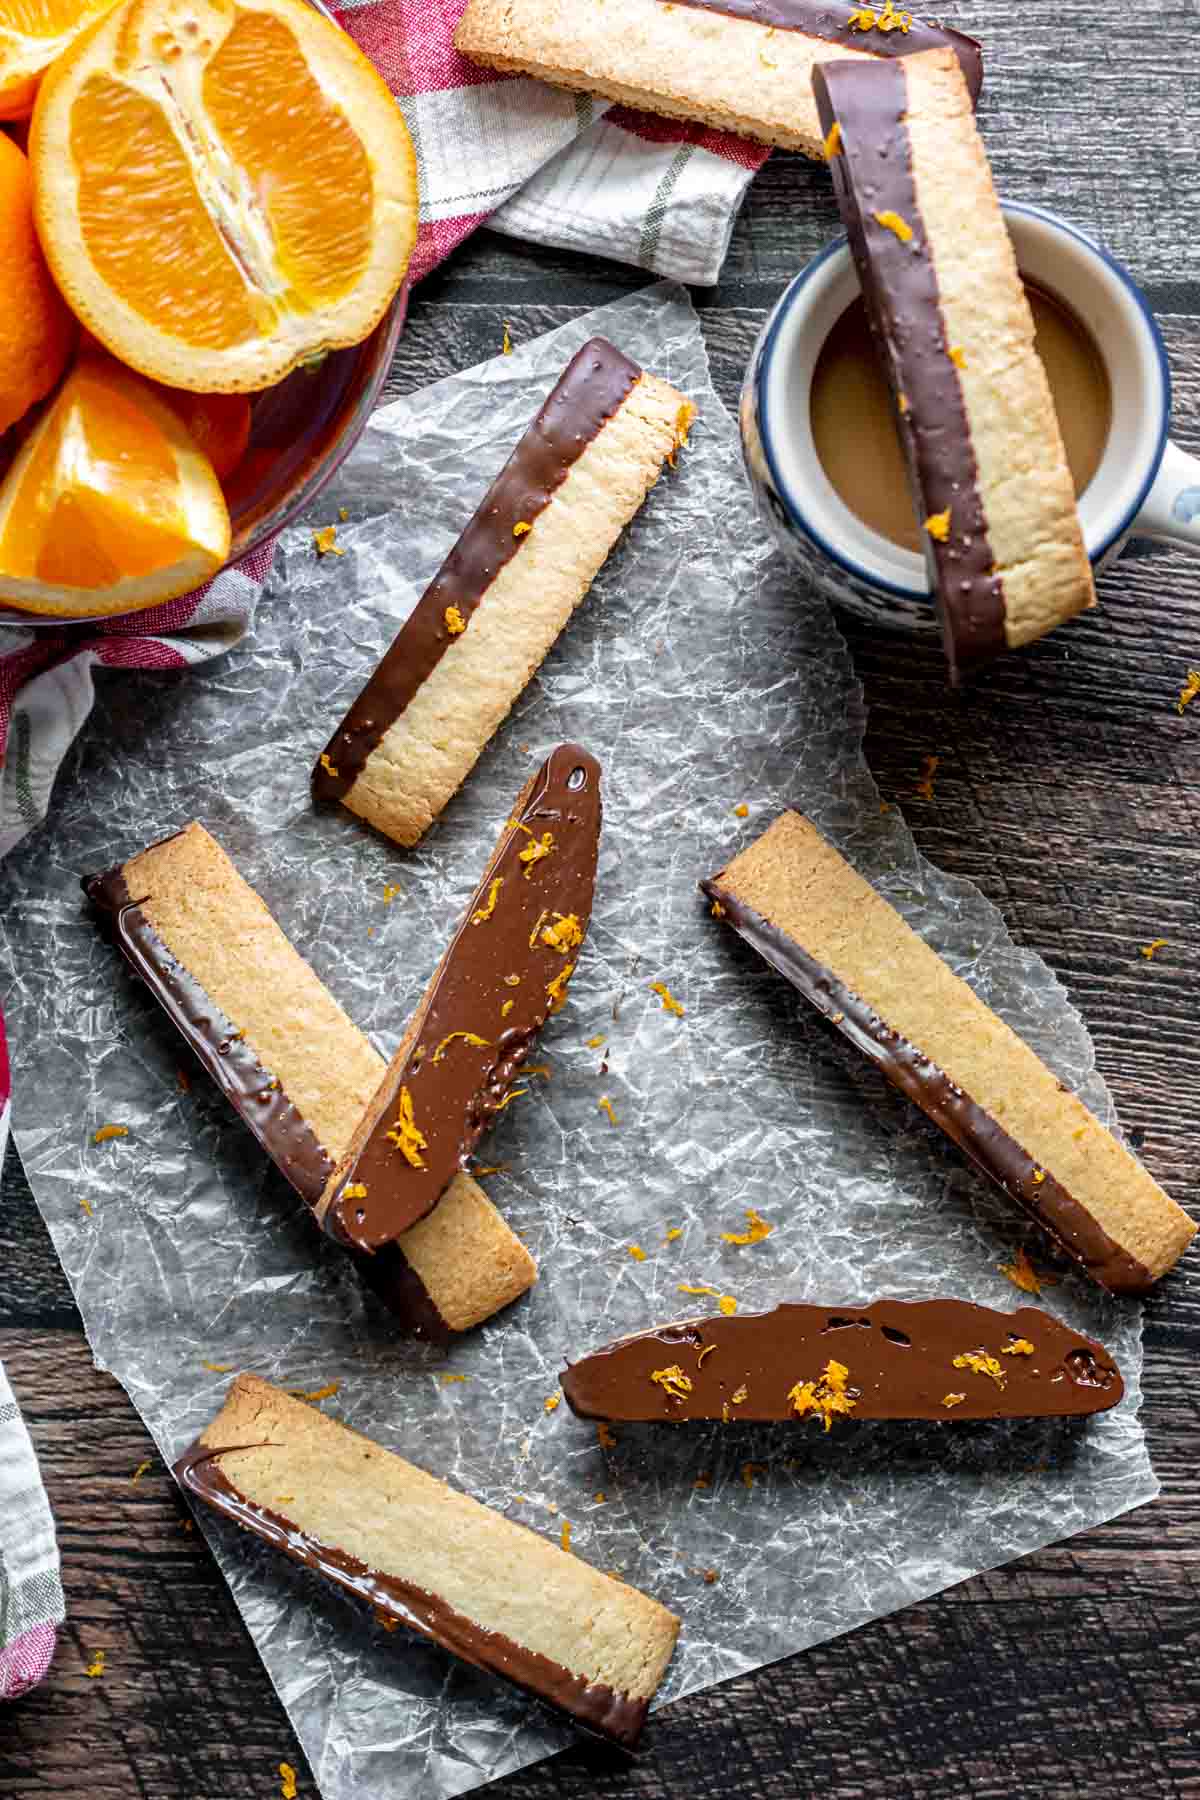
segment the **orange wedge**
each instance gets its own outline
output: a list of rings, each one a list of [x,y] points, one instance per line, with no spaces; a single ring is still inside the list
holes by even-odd
[[[32,109],[41,75],[79,33],[112,7],[113,0],[0,0],[0,120],[26,118]]]
[[[120,613],[150,606],[190,590],[212,576],[226,560],[231,540],[228,512],[215,474],[172,408],[145,381],[103,356],[83,355],[26,442],[0,487],[0,603],[43,615],[75,617]]]
[[[405,275],[417,228],[416,160],[400,112],[380,77],[347,36],[301,0],[123,0],[67,50],[42,81],[30,135],[38,228],[53,275],[79,318],[119,360],[168,385],[200,392],[250,391],[271,385],[312,355],[361,341],[381,318]]]

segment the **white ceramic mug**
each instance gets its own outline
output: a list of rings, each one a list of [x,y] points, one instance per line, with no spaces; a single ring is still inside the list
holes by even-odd
[[[789,286],[761,332],[744,385],[740,411],[745,462],[759,506],[779,544],[834,598],[867,617],[921,630],[938,629],[924,559],[874,532],[849,509],[827,478],[813,441],[810,407],[812,378],[829,331],[861,290],[849,248],[844,237],[827,248]],[[1066,303],[1089,331],[1106,365],[1111,385],[1112,423],[1101,463],[1078,504],[1088,555],[1097,570],[1113,560],[1133,534],[1200,548],[1200,462],[1170,442],[1171,383],[1165,347],[1149,306],[1133,278],[1092,239],[1056,215],[1035,206],[1009,203],[1003,208],[1022,274]]]

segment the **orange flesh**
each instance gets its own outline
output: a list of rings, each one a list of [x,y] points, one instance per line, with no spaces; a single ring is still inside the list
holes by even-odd
[[[159,106],[107,74],[88,77],[71,109],[71,152],[78,174],[80,227],[98,272],[146,321],[188,345],[209,350],[229,349],[269,330],[281,310],[298,313],[335,302],[353,287],[368,264],[372,240],[373,185],[366,153],[343,113],[325,98],[290,31],[274,17],[235,9],[234,25],[205,69],[202,85],[203,114],[176,112],[176,125]],[[206,206],[195,169],[204,170],[228,196],[232,162],[237,193],[219,222]],[[257,215],[259,248],[252,247],[242,221]],[[339,195],[336,206],[315,204],[316,191]],[[261,263],[264,229],[271,246],[265,270]]]
[[[37,447],[23,476],[0,548],[0,566],[13,577],[88,589],[104,589],[122,578],[144,575],[177,562],[191,547],[190,539],[182,535],[176,465],[172,450],[153,420],[110,386],[81,370],[75,375],[71,403],[60,407]]]

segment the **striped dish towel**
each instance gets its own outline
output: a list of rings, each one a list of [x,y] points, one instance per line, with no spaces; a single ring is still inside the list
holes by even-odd
[[[531,81],[482,71],[460,57],[451,42],[466,0],[348,0],[336,17],[378,67],[402,107],[417,150],[422,201],[420,235],[411,271],[414,282],[426,276],[482,222],[525,240],[605,255],[693,284],[715,283],[746,186],[769,152],[741,140],[698,126],[663,121]],[[35,630],[0,615],[0,857],[46,814],[55,774],[92,706],[93,669],[180,669],[222,653],[248,629],[270,562],[269,550],[224,573],[204,590],[149,612],[87,628]]]
[[[17,1698],[40,1680],[50,1665],[58,1627],[65,1615],[54,1526],[31,1443],[3,1369],[0,1363],[0,1702]],[[0,1162],[2,1166],[9,1120],[9,1076],[3,1029],[0,1021]]]

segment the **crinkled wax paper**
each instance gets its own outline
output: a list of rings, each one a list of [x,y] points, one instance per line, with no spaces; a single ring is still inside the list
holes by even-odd
[[[942,876],[920,857],[898,812],[883,813],[860,751],[864,710],[846,649],[827,612],[767,550],[743,483],[735,425],[712,390],[696,315],[677,288],[625,300],[383,410],[311,525],[338,518],[343,557],[316,558],[307,529],[290,532],[249,643],[183,679],[150,675],[109,680],[57,792],[53,818],[0,874],[0,979],[16,1057],[16,1141],[78,1298],[96,1358],[126,1386],[166,1457],[177,1455],[220,1406],[230,1364],[304,1390],[340,1383],[329,1411],[555,1539],[569,1521],[572,1552],[639,1585],[683,1615],[683,1636],[659,1704],[828,1637],[1149,1499],[1156,1490],[1138,1423],[1141,1316],[1068,1274],[1045,1304],[1111,1346],[1130,1386],[1122,1408],[1081,1426],[621,1429],[611,1450],[563,1406],[547,1412],[563,1360],[622,1333],[715,1307],[678,1286],[709,1284],[749,1311],[788,1298],[850,1304],[882,1294],[956,1294],[1007,1309],[1022,1299],[998,1270],[1025,1235],[1017,1214],[709,912],[695,887],[789,804],[802,807],[1104,1118],[1110,1114],[1088,1036],[1059,983],[970,884]],[[561,739],[580,739],[604,761],[605,823],[595,915],[566,1009],[547,1028],[539,1075],[482,1147],[489,1191],[541,1263],[533,1296],[443,1353],[406,1342],[205,1080],[180,1090],[181,1044],[85,915],[76,881],[198,816],[213,830],[351,1015],[390,1053],[530,769]],[[701,422],[461,793],[418,851],[402,853],[337,810],[317,816],[308,803],[311,763],[570,354],[597,330],[698,399]],[[206,1516],[205,1531],[329,1800],[458,1794],[563,1746],[571,1731],[505,1685],[376,1625],[256,1542]],[[752,1206],[775,1227],[763,1242],[727,1245]],[[666,1012],[650,983],[666,982],[686,1015]],[[130,1136],[95,1147],[94,1129],[124,1123]]]

